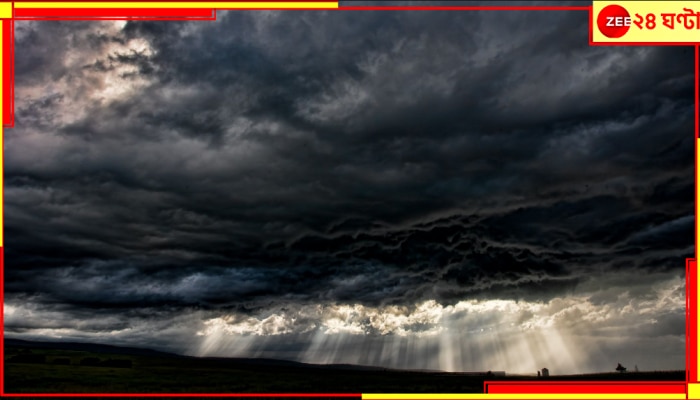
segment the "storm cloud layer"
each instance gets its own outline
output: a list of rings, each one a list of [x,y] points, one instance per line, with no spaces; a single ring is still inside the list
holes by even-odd
[[[608,370],[621,360],[651,369],[684,368],[684,258],[693,257],[693,53],[690,47],[589,47],[586,11],[323,11],[219,11],[215,22],[123,22],[16,22],[16,127],[5,131],[6,334],[16,337],[77,339],[146,346],[199,355],[261,355],[317,362],[350,362],[410,368],[533,370],[545,362],[561,371]]]

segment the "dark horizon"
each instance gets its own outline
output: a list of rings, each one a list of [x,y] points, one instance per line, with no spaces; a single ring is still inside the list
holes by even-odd
[[[201,356],[212,355],[454,371],[493,370],[533,373],[545,365],[556,374],[605,370],[610,364],[674,370],[685,368],[685,259],[694,256],[694,54],[691,47],[589,47],[587,11],[346,12],[318,11],[218,11],[216,21],[16,21],[15,26],[15,128],[5,130],[5,334],[21,339],[93,341]]]
[[[212,359],[228,360],[232,362],[255,365],[268,365],[298,367],[316,367],[345,368],[353,370],[372,371],[395,371],[437,373],[464,375],[485,375],[498,377],[501,372],[510,377],[540,377],[539,370],[534,373],[512,373],[508,371],[495,371],[487,370],[454,372],[439,370],[392,368],[358,364],[318,364],[285,359],[265,358],[230,357],[213,355],[205,356],[195,356],[161,351],[143,347],[118,346],[96,342],[80,342],[66,341],[59,339],[43,341],[37,341],[13,338],[4,338],[5,347],[33,350],[44,350],[48,349],[66,351],[90,352],[96,354],[100,354],[109,358],[116,357],[120,355],[154,357],[172,357],[203,360]],[[618,373],[613,367],[609,370],[575,374],[552,374],[551,377],[583,376]],[[685,372],[685,369],[675,370],[659,370],[655,369],[641,370],[635,369],[636,365],[631,368],[625,368],[627,374],[642,373],[667,372]]]

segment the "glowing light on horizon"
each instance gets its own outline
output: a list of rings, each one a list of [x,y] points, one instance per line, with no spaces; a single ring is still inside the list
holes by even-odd
[[[645,338],[645,332],[629,328],[653,329],[672,313],[682,316],[685,306],[683,278],[675,278],[651,285],[645,298],[636,298],[623,291],[604,304],[599,297],[582,295],[536,302],[505,300],[464,300],[447,306],[432,299],[411,305],[372,306],[359,304],[283,304],[247,313],[195,310],[157,321],[148,318],[133,320],[126,324],[114,316],[96,316],[93,320],[76,322],[66,318],[60,309],[45,309],[28,299],[5,303],[6,332],[30,339],[35,337],[89,340],[109,339],[109,343],[154,343],[154,337],[169,349],[197,356],[279,358],[319,364],[344,363],[407,369],[458,371],[498,371],[531,374],[544,367],[556,374],[598,372],[612,362],[617,363],[616,354],[631,354],[626,344],[633,338],[638,343],[653,343],[654,337]],[[683,334],[666,337],[664,343],[674,354],[668,354],[668,365],[684,365]],[[44,321],[42,325],[29,330],[22,328],[27,320]],[[160,287],[164,294],[169,292],[168,287]]]
[[[592,338],[606,335],[606,330],[615,329],[612,321],[642,315],[658,315],[660,305],[666,310],[683,309],[684,299],[679,289],[682,282],[674,280],[657,284],[652,290],[659,295],[661,302],[632,298],[623,292],[618,296],[623,306],[596,303],[591,297],[582,295],[537,302],[506,300],[465,300],[446,306],[433,299],[408,306],[387,305],[374,307],[358,304],[299,305],[261,317],[251,316],[242,317],[227,316],[213,318],[204,322],[207,328],[197,333],[209,344],[196,351],[199,355],[215,353],[220,354],[220,350],[209,337],[213,332],[219,342],[236,342],[245,338],[246,342],[260,343],[265,338],[284,335],[297,341],[303,349],[289,355],[296,360],[313,363],[346,363],[376,365],[394,368],[428,369],[458,372],[463,371],[503,370],[518,373],[534,373],[545,366],[558,373],[595,372],[594,359],[607,357]],[[266,352],[258,346],[259,352]]]
[[[205,338],[198,354],[205,355],[213,351],[218,354],[237,343],[237,355],[245,353],[244,347],[250,348],[252,344],[263,337],[307,333],[314,329],[309,324],[293,332],[293,315],[313,316],[316,320],[314,334],[307,337],[308,345],[296,358],[301,361],[322,364],[343,363],[379,365],[395,368],[429,369],[449,371],[502,370],[532,373],[546,365],[554,370],[563,371],[581,370],[583,354],[575,349],[579,347],[553,326],[557,318],[567,316],[561,309],[552,315],[546,312],[548,307],[561,308],[560,302],[538,303],[517,302],[508,300],[464,301],[446,307],[431,299],[409,308],[400,306],[370,307],[359,305],[314,306],[300,309],[288,314],[275,314],[262,318],[249,317],[242,319],[231,317],[220,317],[205,321],[206,329],[197,333]],[[587,304],[571,298],[566,309],[576,310]],[[524,315],[531,317],[518,325],[517,322]],[[228,343],[223,347],[217,347],[216,343]]]

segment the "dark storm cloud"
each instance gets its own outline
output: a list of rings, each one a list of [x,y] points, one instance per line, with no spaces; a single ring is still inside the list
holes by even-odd
[[[37,304],[62,304],[63,312],[103,309],[233,310],[250,314],[285,304],[356,303],[372,307],[411,305],[431,299],[449,305],[467,299],[516,299],[547,301],[555,297],[598,291],[608,283],[623,291],[647,273],[671,278],[683,273],[684,259],[693,255],[693,52],[687,48],[587,46],[587,12],[351,12],[219,12],[217,22],[128,22],[123,28],[112,23],[65,22],[17,23],[17,127],[6,132],[7,149],[5,178],[6,290],[10,299],[33,295]],[[679,322],[671,316],[655,326],[676,327]],[[626,277],[614,284],[610,270]],[[19,333],[26,326],[8,325]]]

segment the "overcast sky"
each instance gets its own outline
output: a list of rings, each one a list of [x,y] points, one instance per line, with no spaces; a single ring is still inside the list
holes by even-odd
[[[379,11],[219,11],[216,21],[183,22],[67,21],[16,21],[16,127],[5,130],[5,332],[8,337],[48,340],[59,339],[142,346],[194,355],[271,357],[321,363],[349,363],[457,371],[503,370],[531,374],[545,366],[554,374],[613,370],[618,363],[642,370],[685,368],[685,258],[693,257],[693,55],[692,47],[589,47],[586,11]]]

